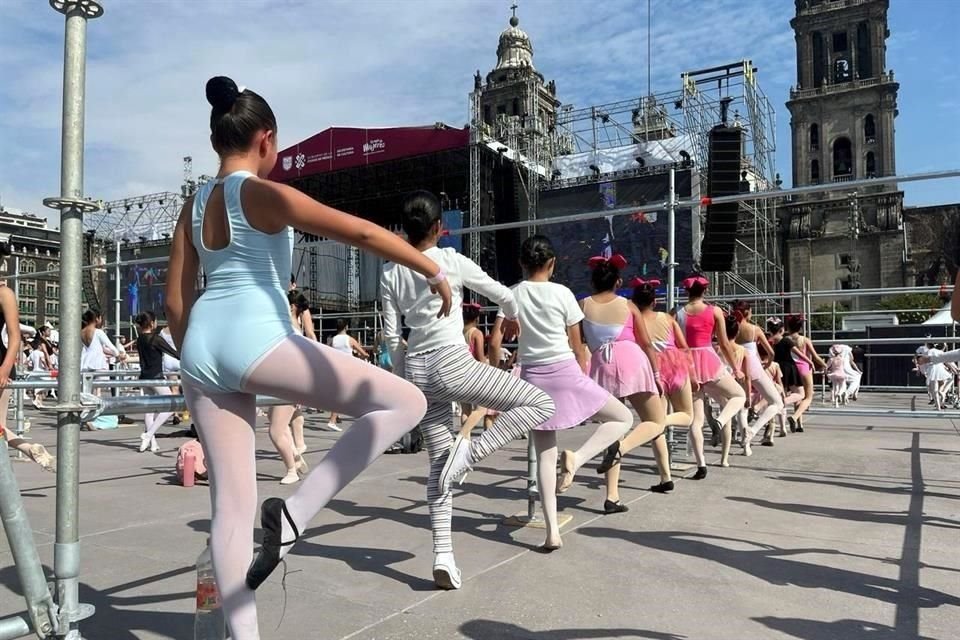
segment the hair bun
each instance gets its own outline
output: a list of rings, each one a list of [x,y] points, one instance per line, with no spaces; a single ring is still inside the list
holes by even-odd
[[[205,93],[207,100],[217,112],[226,112],[230,111],[240,94],[238,86],[231,78],[223,76],[216,76],[207,81]]]

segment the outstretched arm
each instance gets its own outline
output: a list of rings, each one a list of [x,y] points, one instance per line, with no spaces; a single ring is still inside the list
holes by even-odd
[[[191,197],[184,204],[174,231],[168,267],[165,302],[166,314],[174,344],[183,345],[190,312],[196,300],[196,288],[199,264],[199,258],[192,242],[190,226],[193,198]]]
[[[714,307],[713,311],[715,318],[714,332],[719,344],[721,351],[728,363],[735,363],[736,359],[733,346],[726,334],[725,327],[725,320],[723,314],[719,308]],[[734,374],[737,379],[741,379],[743,375],[739,368],[734,368]]]
[[[356,217],[320,203],[294,188],[270,181],[251,179],[245,182],[242,191],[245,203],[254,211],[270,211],[274,223],[290,227],[312,234],[330,238],[364,250],[401,265],[405,266],[429,279],[442,275],[442,270],[434,261],[392,232],[369,221]],[[443,302],[438,318],[449,315],[452,302],[452,292],[445,279],[432,285],[432,290],[442,296]]]
[[[3,285],[0,289],[0,305],[8,335],[8,344],[10,345],[3,360],[0,364],[0,388],[4,387],[8,382],[19,353],[18,346],[21,340],[20,326],[17,301],[15,295],[9,287]]]
[[[488,360],[491,366],[500,367],[500,359],[503,337],[502,325],[504,317],[497,317],[491,331],[491,335],[488,353]]]

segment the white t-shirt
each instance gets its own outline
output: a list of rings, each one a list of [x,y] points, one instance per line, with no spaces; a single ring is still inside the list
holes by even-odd
[[[444,271],[452,293],[452,307],[449,316],[437,318],[442,302],[440,297],[432,293],[425,277],[406,267],[391,263],[384,266],[381,278],[381,293],[384,319],[383,336],[395,357],[401,339],[401,315],[410,329],[406,353],[413,355],[447,346],[464,344],[461,306],[465,288],[479,293],[501,307],[506,315],[516,317],[517,309],[513,294],[509,289],[486,274],[480,266],[451,248],[442,249],[433,246],[423,253],[436,262]]]
[[[90,345],[83,345],[81,353],[81,370],[90,371],[96,371],[109,369],[106,352],[115,358],[121,352],[110,340],[102,329],[96,329]]]
[[[348,355],[353,355],[353,349],[349,335],[345,334],[338,334],[332,337],[331,344],[332,348]]]
[[[162,368],[165,373],[170,372],[180,372],[180,360],[164,353],[162,359]],[[164,339],[171,348],[176,349],[171,333],[168,327],[164,327],[160,332],[160,336]]]
[[[561,284],[550,282],[538,282],[524,281],[512,287],[519,309],[519,319],[521,327],[518,350],[518,359],[522,366],[530,366],[550,364],[569,359],[575,359],[575,355],[569,345],[567,329],[583,320],[584,315],[572,291]]]

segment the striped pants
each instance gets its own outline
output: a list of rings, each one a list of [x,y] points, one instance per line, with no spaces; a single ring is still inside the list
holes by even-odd
[[[488,408],[501,412],[494,425],[471,443],[471,462],[475,464],[498,449],[548,420],[554,414],[554,403],[546,393],[506,372],[475,360],[464,345],[452,345],[428,352],[406,356],[405,377],[423,392],[428,402],[427,411],[420,426],[428,453],[430,469],[427,485],[427,494],[435,553],[452,552],[451,526],[452,512],[452,493],[440,495],[438,479],[453,441],[451,429],[453,423],[452,402],[459,402]]]

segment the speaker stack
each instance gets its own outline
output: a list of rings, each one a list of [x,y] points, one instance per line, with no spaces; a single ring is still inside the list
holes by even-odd
[[[709,140],[708,177],[707,192],[710,198],[739,194],[741,190],[740,178],[743,131],[740,127],[717,126],[710,131]],[[739,202],[708,205],[703,239],[701,244],[700,269],[705,272],[722,271],[730,271],[733,267],[739,212]]]

